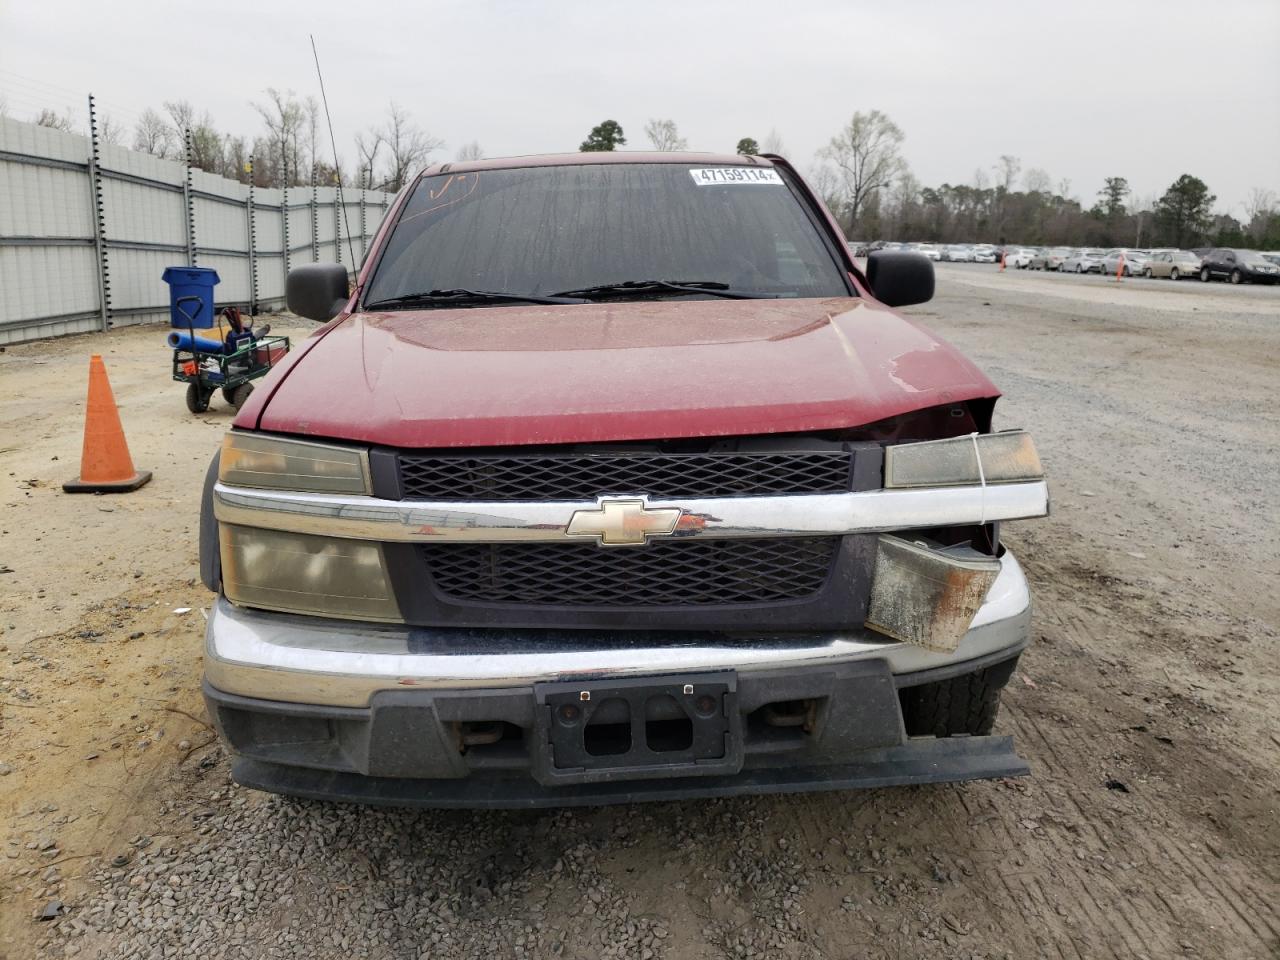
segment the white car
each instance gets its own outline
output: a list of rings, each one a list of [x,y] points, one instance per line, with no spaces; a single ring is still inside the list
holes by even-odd
[[[1031,261],[1037,252],[1031,248],[1019,247],[1017,248],[1008,248],[1005,252],[1005,260],[1006,266],[1013,267],[1020,269],[1025,269],[1030,266]]]
[[[983,263],[995,263],[998,259],[997,251],[992,245],[977,245],[972,248],[974,262]]]
[[[1106,255],[1106,251],[1095,249],[1076,250],[1071,255],[1063,259],[1060,268],[1062,272],[1080,273],[1101,272],[1103,259]]]
[[[953,244],[945,248],[945,259],[951,262],[975,262],[975,252],[973,248],[962,244]]]
[[[1150,256],[1147,250],[1125,249],[1114,249],[1107,252],[1102,261],[1101,270],[1106,275],[1114,276],[1119,272],[1124,276],[1140,276]]]
[[[926,243],[920,243],[914,251],[921,254],[936,262],[942,260],[941,252],[936,244]]]

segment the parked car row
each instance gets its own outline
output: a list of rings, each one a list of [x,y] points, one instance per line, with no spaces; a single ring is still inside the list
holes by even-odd
[[[1202,281],[1223,280],[1233,283],[1280,283],[1280,251],[1263,252],[1234,248],[1205,248],[1195,251],[1177,249],[1032,247],[1010,245],[1002,248],[988,244],[901,243],[878,241],[874,243],[850,243],[856,255],[863,256],[874,250],[899,250],[919,253],[934,261],[982,263],[1004,262],[1006,267],[1082,274],[1095,273],[1109,276],[1142,277],[1174,280],[1195,277]]]
[[[1040,251],[1026,263],[1027,268],[1080,273],[1096,272],[1109,276],[1136,276],[1176,280],[1194,276],[1205,282],[1216,279],[1237,282],[1280,283],[1280,255],[1240,249],[1214,248],[1201,255],[1194,251],[1174,249],[1141,249],[1129,248],[1064,250]],[[1006,255],[1006,264],[1023,267],[1022,258],[1012,259]]]

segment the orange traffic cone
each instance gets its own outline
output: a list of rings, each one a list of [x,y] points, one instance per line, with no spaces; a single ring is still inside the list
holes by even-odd
[[[151,471],[135,472],[105,367],[100,355],[92,355],[90,362],[89,381],[80,478],[63,484],[64,491],[69,493],[122,492],[136,490],[151,479]]]

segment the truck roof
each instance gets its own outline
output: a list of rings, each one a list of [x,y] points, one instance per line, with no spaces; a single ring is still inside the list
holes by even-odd
[[[423,172],[423,176],[452,173],[531,167],[600,164],[635,163],[647,164],[668,163],[773,167],[775,163],[769,157],[699,152],[614,151],[599,151],[492,158],[469,161],[448,161],[430,166]]]

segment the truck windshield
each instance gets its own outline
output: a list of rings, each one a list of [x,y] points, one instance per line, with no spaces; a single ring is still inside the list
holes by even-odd
[[[695,289],[672,289],[671,284],[714,284],[767,297],[840,297],[852,295],[841,268],[806,211],[776,170],[758,167],[659,163],[624,163],[528,167],[425,177],[413,189],[371,279],[363,302],[380,304],[428,291],[467,289],[533,296],[659,280],[668,283],[611,290],[610,300],[712,296]]]

